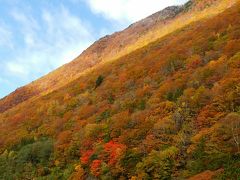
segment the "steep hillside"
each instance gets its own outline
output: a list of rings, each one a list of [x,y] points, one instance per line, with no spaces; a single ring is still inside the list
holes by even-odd
[[[103,63],[117,59],[139,48],[143,47],[152,42],[190,23],[200,19],[212,16],[219,13],[236,2],[238,0],[191,0],[183,6],[177,7],[170,7],[132,25],[125,30],[103,38],[96,42],[91,46],[72,62],[63,66],[40,79],[28,85],[17,90],[8,96],[0,100],[0,112],[4,112],[6,110],[35,96],[44,95],[67,84],[68,83],[77,78],[83,73],[101,63]]]
[[[74,80],[60,88],[40,97],[31,99],[20,104],[0,114],[0,179],[33,179],[37,177],[41,179],[182,179],[239,179],[240,175],[240,14],[240,2],[221,13],[189,24],[138,49],[115,60],[102,63],[80,75]],[[208,1],[194,1],[204,9]],[[177,7],[167,8],[172,12],[178,11]]]

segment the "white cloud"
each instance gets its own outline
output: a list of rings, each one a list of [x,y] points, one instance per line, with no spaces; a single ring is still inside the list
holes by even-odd
[[[12,33],[8,26],[4,23],[2,21],[0,24],[0,47],[3,46],[7,47],[11,47],[11,49],[13,45],[12,42]]]
[[[103,15],[106,19],[120,21],[118,22],[125,23],[132,23],[139,20],[144,18],[168,6],[175,5],[184,4],[188,0],[85,0],[85,1],[90,7],[93,13],[99,14]]]
[[[11,76],[18,76],[32,80],[39,77],[60,66],[72,60],[76,57],[86,48],[90,45],[93,40],[91,33],[91,28],[88,24],[83,22],[80,18],[70,13],[68,9],[61,5],[59,7],[54,9],[54,10],[46,8],[42,10],[40,17],[34,17],[31,13],[24,11],[19,11],[15,10],[11,12],[11,16],[18,25],[18,36],[21,37],[22,45],[14,50],[14,57],[5,62],[7,74],[11,74]]]
[[[4,80],[8,79],[11,84],[11,90],[17,87],[37,78],[70,61],[76,57],[95,40],[96,36],[107,34],[129,24],[162,9],[167,6],[181,3],[187,0],[69,0],[74,3],[85,2],[90,8],[93,13],[98,14],[109,20],[111,24],[105,28],[93,29],[88,23],[84,21],[67,8],[71,6],[64,2],[65,6],[56,1],[58,3],[53,3],[46,1],[41,1],[40,6],[35,7],[35,3],[23,2],[19,0],[13,0],[5,1],[0,0],[0,4],[4,2],[10,5],[5,7],[8,14],[3,14],[0,24],[0,75],[1,87]],[[91,17],[85,16],[91,20]]]
[[[23,11],[15,10],[11,12],[11,15],[13,18],[18,24],[18,26],[21,31],[21,33],[23,37],[24,41],[28,47],[33,46],[34,46],[35,42],[35,37],[33,37],[37,35],[38,34],[34,33],[41,29],[40,28],[38,22],[29,14],[27,15],[22,12]]]
[[[7,62],[7,67],[10,72],[14,74],[22,75],[26,75],[27,74],[27,70],[26,72],[24,66],[23,66],[20,64],[13,62],[9,62],[8,64]]]

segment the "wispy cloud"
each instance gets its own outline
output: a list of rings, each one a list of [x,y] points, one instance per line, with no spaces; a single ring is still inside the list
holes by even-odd
[[[18,10],[15,10],[11,12],[11,14],[12,18],[16,21],[17,25],[25,43],[25,45],[29,47],[34,46],[35,42],[34,41],[36,34],[40,29],[40,28],[37,21],[30,15],[32,14],[25,15],[22,11]]]
[[[121,28],[125,27],[131,23],[155,12],[169,5],[181,3],[187,0],[140,0],[78,0],[60,1],[56,0],[46,1],[33,1],[11,0],[0,0],[0,91],[0,98],[18,87],[38,78],[45,74],[70,61],[76,57],[94,41],[101,36],[117,31]]]
[[[8,26],[3,22],[0,21],[0,47],[3,46],[11,47],[13,46],[12,41],[12,33]]]
[[[26,71],[26,67],[24,67],[24,65],[19,64],[21,63],[12,62],[8,62],[6,67],[11,74],[20,75],[26,75],[29,73]]]
[[[39,17],[35,17],[28,12],[17,10],[12,11],[11,14],[12,18],[18,23],[18,33],[21,34],[22,40],[22,46],[15,50],[14,57],[5,62],[6,68],[9,73],[28,77],[32,78],[32,76],[37,77],[42,74],[46,73],[60,66],[61,65],[70,61],[81,53],[93,40],[91,33],[91,27],[87,23],[85,24],[80,18],[75,16],[65,7],[62,5],[54,10],[46,8],[42,9],[41,16]],[[39,18],[37,22],[36,18]]]
[[[83,20],[82,17],[70,10],[69,5],[56,2],[41,2],[37,3],[39,6],[33,3],[23,2],[16,0],[6,1],[0,0],[6,7],[0,7],[0,27],[0,98],[18,87],[30,82],[44,75],[75,58],[94,41],[96,37],[94,32],[96,32],[89,23]]]

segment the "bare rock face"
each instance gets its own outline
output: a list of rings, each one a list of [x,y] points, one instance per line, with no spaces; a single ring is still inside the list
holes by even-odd
[[[165,9],[154,14],[150,16],[143,20],[142,19],[142,23],[149,21],[156,22],[157,22],[171,18],[175,17],[175,16],[183,10],[183,6],[172,6],[165,8]]]

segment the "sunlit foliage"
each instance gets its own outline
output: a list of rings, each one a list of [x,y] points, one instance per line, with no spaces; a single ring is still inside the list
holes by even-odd
[[[46,179],[177,179],[186,179],[190,177],[212,177],[220,179],[238,179],[240,172],[239,166],[240,158],[240,62],[240,49],[239,45],[240,37],[240,5],[237,4],[219,15],[193,23],[148,45],[114,61],[106,63],[81,76],[72,82],[57,90],[48,94],[25,102],[5,112],[0,114],[0,179],[32,179],[39,177]]]

